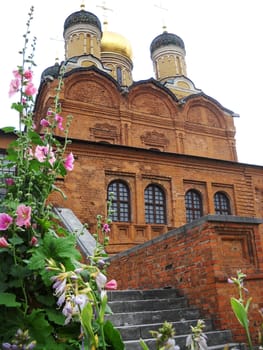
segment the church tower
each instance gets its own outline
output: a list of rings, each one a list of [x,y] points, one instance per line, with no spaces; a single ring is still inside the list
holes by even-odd
[[[132,58],[132,48],[130,43],[125,37],[118,33],[113,32],[108,30],[108,23],[109,22],[105,21],[103,35],[101,43],[101,59],[104,67],[109,69],[111,76],[122,86],[129,86],[133,83],[132,72],[133,67]]]
[[[83,4],[80,11],[75,12],[68,16],[64,23],[64,32],[63,34],[65,42],[65,58],[68,59],[77,56],[85,55],[90,54],[100,59],[101,55],[101,38],[102,36],[101,23],[97,16],[94,14],[85,10]]]
[[[154,67],[155,76],[158,81],[164,81],[174,76],[180,76],[182,75],[187,76],[186,70],[185,55],[186,55],[185,46],[183,40],[177,35],[172,33],[168,33],[165,28],[163,33],[154,38],[150,46],[151,59],[152,59]]]

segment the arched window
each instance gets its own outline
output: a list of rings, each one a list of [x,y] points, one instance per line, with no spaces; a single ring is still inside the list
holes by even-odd
[[[190,190],[186,192],[185,197],[186,220],[188,223],[196,219],[200,218],[203,214],[202,200],[201,196],[199,192],[195,190]]]
[[[146,223],[151,224],[166,224],[166,205],[165,196],[164,192],[160,186],[152,184],[152,185],[147,186],[147,187],[144,192],[145,210],[145,219]]]
[[[130,220],[130,192],[127,184],[124,182],[120,180],[115,180],[117,181],[114,181],[109,184],[107,193],[108,199],[112,197],[112,206],[111,208],[113,212],[114,213],[110,214],[110,218],[114,221],[125,222],[129,222]]]
[[[221,215],[231,215],[231,212],[229,199],[225,193],[221,192],[217,192],[214,196],[214,201],[215,213]]]

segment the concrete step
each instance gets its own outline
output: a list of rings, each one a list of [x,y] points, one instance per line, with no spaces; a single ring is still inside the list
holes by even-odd
[[[208,346],[208,350],[245,350],[243,344],[241,344],[235,343],[231,341],[232,342],[224,343],[212,346]],[[125,343],[125,350],[142,350],[142,348],[139,342],[140,341],[128,341],[126,342]],[[149,350],[156,350],[156,345],[155,340],[151,339],[144,339],[145,342],[149,348]],[[178,345],[180,346],[180,350],[187,350],[185,344],[179,345],[180,343],[179,341],[177,344],[177,339],[175,338],[177,346]]]
[[[183,308],[188,306],[187,299],[183,297],[177,297],[179,298],[156,299],[155,300],[151,299],[138,300],[138,299],[133,300],[111,301],[110,300],[109,305],[114,313],[130,312],[134,312],[143,310],[152,311],[163,309],[179,308]]]
[[[138,339],[143,338],[141,339],[146,339],[150,337],[150,331],[158,331],[159,327],[160,329],[162,325],[162,323],[151,323],[151,324],[124,326],[117,327],[120,332],[124,341],[129,340]],[[182,320],[175,322],[171,322],[175,331],[176,336],[189,334],[190,329],[191,325],[194,326],[196,325],[196,320]],[[205,320],[206,327],[205,331],[208,332],[212,330],[212,323],[210,319],[206,319],[208,320]]]
[[[181,296],[178,290],[174,289],[170,289],[169,288],[165,289],[143,290],[119,290],[109,291],[107,292],[108,298],[109,301],[113,301],[115,300],[120,301],[135,300],[154,299],[175,298],[177,298]]]
[[[156,350],[156,343],[155,339],[151,337],[150,331],[158,331],[162,326],[165,321],[172,323],[175,330],[175,340],[177,345],[179,345],[181,350],[186,350],[186,341],[187,337],[191,332],[191,326],[195,326],[201,317],[199,309],[194,307],[189,307],[187,299],[181,296],[177,289],[158,289],[156,290],[136,290],[114,291],[108,292],[109,305],[114,313],[106,316],[119,330],[125,345],[125,350],[142,350],[139,340],[143,339],[151,350]],[[207,343],[210,350],[217,350],[230,349],[234,348],[244,350],[240,344],[233,343],[232,339],[232,335],[229,330],[219,331],[213,329],[213,324],[211,319],[204,319],[206,327],[204,331],[207,337]]]
[[[189,320],[194,319],[198,319],[200,316],[199,310],[195,308],[176,308],[178,309],[160,310],[152,311],[130,312],[120,313],[116,313],[112,315],[107,315],[107,319],[111,320],[111,321],[116,327],[121,326],[126,326],[157,323],[162,323],[165,321],[170,322],[188,319]]]

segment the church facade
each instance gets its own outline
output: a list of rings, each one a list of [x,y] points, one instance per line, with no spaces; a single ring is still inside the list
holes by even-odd
[[[105,22],[103,30],[99,17],[83,8],[67,17],[64,24],[65,60],[46,69],[42,74],[35,110],[35,122],[38,132],[42,132],[40,121],[46,115],[48,108],[53,106],[59,74],[63,67],[65,71],[60,98],[63,118],[69,115],[73,116],[68,136],[71,141],[69,148],[75,156],[75,169],[62,180],[58,179],[59,187],[66,193],[67,201],[55,193],[50,200],[56,207],[69,207],[82,222],[88,224],[91,232],[95,230],[97,214],[107,216],[107,200],[112,197],[112,221],[108,253],[112,255],[137,245],[207,215],[229,215],[258,218],[263,217],[263,167],[238,162],[235,140],[234,112],[224,107],[215,99],[206,95],[187,77],[185,44],[180,37],[165,30],[153,40],[150,46],[150,53],[154,70],[154,77],[141,81],[134,81],[132,75],[133,66],[131,45],[122,35],[108,30]],[[0,147],[4,152],[9,141],[3,133],[0,139]],[[57,138],[64,138],[64,132],[58,129]]]
[[[150,49],[155,77],[141,81],[132,81],[132,49],[130,43],[120,34],[108,31],[106,22],[103,30],[97,15],[82,9],[69,15],[64,24],[65,61],[47,68],[43,73],[36,104],[35,121],[39,132],[42,133],[40,121],[53,104],[58,76],[63,65],[65,71],[63,87],[60,96],[62,116],[73,115],[68,137],[73,141],[69,146],[75,157],[75,169],[59,184],[67,196],[66,202],[58,195],[53,195],[51,200],[55,206],[69,207],[83,223],[88,223],[91,233],[95,228],[97,214],[107,215],[107,201],[111,196],[113,213],[108,254],[114,254],[144,242],[206,215],[229,215],[259,218],[263,217],[263,167],[238,163],[235,140],[234,112],[222,106],[218,101],[199,90],[187,76],[185,58],[186,54],[184,42],[180,37],[165,30],[151,42]],[[63,138],[63,132],[57,129],[57,136]]]

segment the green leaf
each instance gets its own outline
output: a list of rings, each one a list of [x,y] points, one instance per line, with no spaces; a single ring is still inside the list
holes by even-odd
[[[15,149],[11,148],[8,148],[8,153],[6,157],[8,160],[16,162],[18,158],[18,153]]]
[[[0,305],[4,305],[8,307],[20,307],[21,304],[16,301],[16,295],[12,293],[0,293]]]
[[[12,103],[11,108],[12,109],[14,109],[19,112],[22,113],[24,108],[23,104],[19,103]]]
[[[67,173],[67,172],[63,164],[61,163],[60,163],[57,170],[58,170],[58,172],[61,176],[65,176]]]
[[[94,335],[92,324],[93,311],[91,303],[87,303],[81,312],[81,321],[84,332],[86,334],[87,338],[89,341],[89,345],[91,346],[96,344],[95,333]]]
[[[20,237],[16,235],[14,236],[13,237],[9,239],[9,241],[13,246],[18,245],[24,243],[23,239]]]
[[[38,145],[43,145],[43,142],[39,134],[31,130],[28,131],[28,136],[29,136],[33,144]]]
[[[9,126],[10,127],[5,127],[1,128],[2,131],[6,133],[11,133],[15,131],[15,127]]]
[[[27,266],[19,265],[12,265],[12,267],[10,269],[10,274],[11,274],[13,278],[17,278],[21,286],[21,280],[25,278],[31,274],[33,273],[28,269],[28,267]]]
[[[143,341],[145,340],[140,339],[140,344],[143,350],[149,350],[149,349],[145,342]]]
[[[245,304],[245,309],[247,313],[252,299],[252,297],[250,297],[247,301],[246,306]]]
[[[242,326],[246,329],[248,329],[248,321],[247,314],[246,310],[244,306],[240,301],[235,298],[231,298],[231,305],[235,315],[238,320]]]
[[[45,312],[39,309],[34,309],[31,314],[27,317],[28,326],[32,337],[34,339],[40,344],[45,344],[47,339],[51,334],[53,329],[49,323],[46,319],[46,317]]]
[[[49,320],[59,325],[63,326],[65,322],[65,318],[61,312],[56,309],[46,309],[46,312]]]
[[[125,348],[124,344],[119,331],[117,330],[109,320],[108,319],[105,323],[103,328],[104,330],[105,339],[107,344],[115,350],[124,350]],[[147,350],[149,349],[147,348],[146,348]]]

